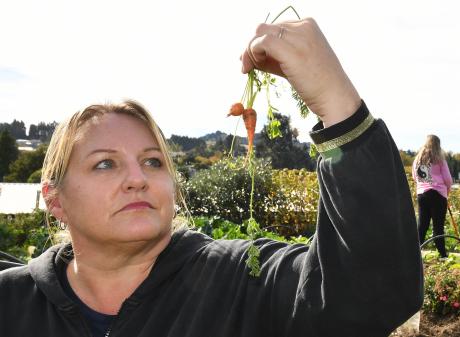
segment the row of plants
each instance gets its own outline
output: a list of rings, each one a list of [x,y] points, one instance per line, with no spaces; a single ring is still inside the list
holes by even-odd
[[[244,221],[241,225],[232,222],[215,216],[209,217],[204,217],[202,216],[193,218],[194,229],[207,235],[215,239],[226,239],[230,240],[237,239],[242,239],[247,240],[252,239],[248,233],[248,221]],[[283,236],[267,229],[263,229],[257,233],[256,232],[255,238],[267,238],[278,241],[289,243],[300,243],[307,244],[310,240],[308,237],[300,235],[296,236]]]
[[[7,253],[25,262],[40,255],[44,251],[55,243],[59,241],[58,236],[65,236],[57,226],[51,225],[51,229],[46,223],[45,214],[42,210],[37,210],[32,213],[26,214],[18,214],[14,216],[4,214],[0,214],[0,251]],[[250,239],[248,232],[248,223],[246,220],[241,224],[237,224],[225,219],[215,216],[206,217],[201,216],[191,218],[194,229],[207,235],[215,239]],[[289,243],[307,243],[309,239],[305,236],[283,236],[267,229],[263,229],[255,235],[257,239],[263,237]]]

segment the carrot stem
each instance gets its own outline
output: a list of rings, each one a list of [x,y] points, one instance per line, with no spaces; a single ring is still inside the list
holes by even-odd
[[[273,24],[283,13],[290,9],[292,9],[296,15],[299,20],[301,20],[300,16],[299,15],[295,9],[291,5],[287,7],[283,10],[273,19],[271,23]]]
[[[251,186],[249,210],[250,212],[250,218],[253,218],[253,200],[254,196],[255,180],[255,166],[253,160],[253,154],[252,149],[251,149],[248,155],[249,155],[249,171],[251,178]]]
[[[236,135],[239,123],[241,119],[241,117],[240,117],[237,122],[234,133],[232,140],[232,141],[229,154],[230,158],[233,158],[233,150],[234,144],[236,137]]]

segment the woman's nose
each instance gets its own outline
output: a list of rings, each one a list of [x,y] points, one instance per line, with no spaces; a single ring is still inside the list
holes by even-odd
[[[124,191],[142,191],[148,189],[148,183],[146,175],[139,163],[133,163],[126,166],[125,178],[123,182],[123,187],[122,185]]]

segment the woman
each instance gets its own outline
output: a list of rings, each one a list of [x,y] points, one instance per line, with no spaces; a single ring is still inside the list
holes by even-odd
[[[49,147],[43,170],[43,190],[50,213],[69,227],[72,244],[53,247],[25,267],[9,269],[0,274],[0,336],[229,336],[385,336],[420,308],[422,301],[422,273],[415,219],[408,186],[397,149],[383,122],[372,118],[314,20],[304,20],[273,25],[261,24],[242,56],[243,73],[256,68],[286,77],[321,121],[310,134],[322,156],[317,169],[321,193],[317,232],[311,246],[286,244],[263,239],[255,241],[260,250],[261,276],[252,278],[245,263],[249,243],[241,240],[213,240],[203,234],[173,227],[175,202],[181,200],[173,166],[160,131],[144,108],[133,102],[116,105],[92,106],[76,114],[58,128]]]
[[[440,145],[440,139],[434,135],[428,135],[425,143],[415,157],[412,167],[412,176],[417,185],[416,189],[418,204],[418,227],[420,244],[424,242],[431,219],[433,222],[433,236],[444,235],[444,225],[447,209],[447,200],[452,182],[452,178],[449,171],[445,157]],[[435,239],[435,245],[442,259],[447,257],[444,238]]]

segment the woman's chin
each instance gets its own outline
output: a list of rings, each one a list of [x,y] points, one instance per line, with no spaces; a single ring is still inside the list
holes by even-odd
[[[119,228],[118,234],[119,240],[124,242],[137,241],[145,241],[160,240],[171,233],[171,224],[160,224],[154,221],[134,221],[127,226],[122,226],[125,228]]]

